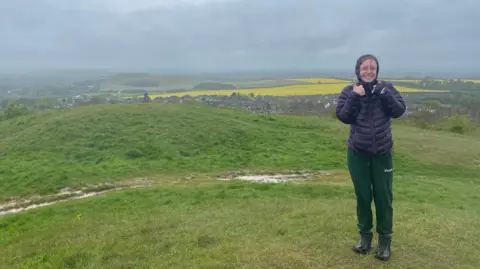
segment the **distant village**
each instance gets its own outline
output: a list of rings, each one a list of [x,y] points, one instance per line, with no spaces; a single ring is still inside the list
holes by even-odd
[[[172,96],[151,98],[147,92],[144,92],[143,96],[131,97],[125,97],[120,95],[120,93],[110,91],[109,96],[104,96],[86,93],[77,95],[67,98],[58,98],[52,105],[37,107],[41,110],[58,109],[78,106],[100,104],[126,104],[149,103],[171,103],[178,104],[193,103],[206,105],[212,107],[222,107],[245,111],[256,114],[274,114],[305,115],[333,113],[332,108],[336,106],[336,101],[338,94],[321,95],[289,96],[270,96],[256,95],[252,93],[248,94],[239,94],[233,91],[230,95],[209,95],[191,96],[182,92],[180,97],[172,93]],[[418,95],[403,94],[410,105],[405,116],[421,111],[427,110],[433,113],[443,111],[440,115],[451,114],[450,105],[442,104],[436,108],[430,108],[420,104],[416,105],[416,97],[409,101],[409,97]]]
[[[207,105],[213,107],[223,107],[239,109],[253,113],[270,114],[282,114],[323,113],[328,111],[331,106],[336,104],[337,95],[323,95],[301,96],[264,96],[251,94],[247,95],[240,95],[234,92],[230,95],[207,95],[193,96],[187,95],[180,97],[175,96],[165,97],[157,97],[152,99],[146,94],[141,98],[109,99],[107,102],[112,104],[117,103],[144,103],[148,102],[159,103],[174,103],[178,104],[187,103],[197,103]]]
[[[292,114],[296,115],[311,114],[321,114],[330,112],[331,108],[335,106],[338,95],[320,95],[298,96],[266,96],[250,94],[246,95],[233,92],[231,95],[206,95],[194,96],[186,95],[182,96],[156,97],[152,99],[146,92],[143,97],[131,97],[127,98],[115,97],[101,97],[104,100],[93,100],[100,97],[90,96],[76,96],[72,99],[72,103],[59,102],[56,108],[62,108],[74,106],[100,103],[119,104],[156,103],[172,103],[177,104],[194,103],[201,104],[213,107],[224,107],[246,111],[257,114]]]

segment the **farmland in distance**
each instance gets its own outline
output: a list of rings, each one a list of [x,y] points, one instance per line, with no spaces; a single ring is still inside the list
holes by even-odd
[[[216,95],[230,95],[234,93],[245,95],[252,94],[257,95],[280,96],[294,96],[317,95],[336,94],[340,93],[342,89],[352,83],[346,80],[342,80],[329,78],[301,78],[299,79],[291,79],[299,82],[308,83],[306,84],[290,85],[286,86],[270,87],[261,87],[237,89],[231,89],[209,90],[210,89],[178,92],[162,93],[149,95],[153,98],[161,97],[178,96],[176,97],[191,96]],[[447,92],[439,90],[438,91],[432,90],[419,89],[408,87],[397,86],[396,88],[401,92]]]

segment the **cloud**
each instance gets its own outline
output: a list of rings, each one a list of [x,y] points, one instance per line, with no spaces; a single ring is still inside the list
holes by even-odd
[[[19,0],[0,3],[0,36],[5,42],[0,43],[0,68],[105,67],[132,68],[197,69],[209,70],[313,68],[350,70],[359,54],[374,53],[380,58],[382,70],[468,70],[480,67],[476,57],[480,52],[480,35],[476,25],[480,25],[480,18],[475,14],[475,10],[480,10],[480,2],[472,0],[453,1],[441,0],[400,0],[387,3],[379,0],[354,1],[350,0],[329,1],[305,0],[187,0],[180,1],[126,0],[86,0],[82,1],[58,0]]]

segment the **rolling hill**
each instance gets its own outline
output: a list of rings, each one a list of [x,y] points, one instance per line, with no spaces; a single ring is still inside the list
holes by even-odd
[[[357,240],[353,191],[345,163],[347,126],[327,117],[305,117],[254,115],[228,110],[192,105],[154,104],[131,105],[98,105],[51,111],[0,122],[0,191],[3,201],[35,194],[51,194],[67,187],[76,189],[88,184],[129,181],[141,178],[151,183],[150,187],[124,190],[82,200],[75,200],[29,211],[0,217],[0,263],[7,268],[339,268],[373,268],[379,263],[371,257],[358,257],[349,249]],[[480,262],[477,254],[480,217],[479,203],[480,183],[480,142],[476,137],[423,130],[396,123],[394,127],[395,147],[394,209],[395,223],[390,268],[475,268]],[[250,174],[279,172],[283,170],[311,172],[313,176],[308,180],[295,183],[270,184],[216,180],[216,177],[237,171]]]

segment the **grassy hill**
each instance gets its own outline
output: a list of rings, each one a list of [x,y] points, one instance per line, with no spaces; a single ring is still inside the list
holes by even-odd
[[[0,122],[0,199],[7,201],[9,197],[54,193],[65,187],[78,188],[88,183],[119,182],[142,178],[152,183],[152,187],[119,191],[83,200],[75,200],[0,218],[0,264],[6,268],[376,268],[378,263],[371,256],[358,257],[349,249],[356,241],[354,196],[345,162],[347,126],[329,118],[252,115],[228,110],[189,105],[155,104],[133,105],[100,105],[53,111]],[[480,140],[476,137],[428,131],[395,124],[394,233],[390,268],[475,268],[480,262],[478,255],[480,230]],[[284,169],[299,169],[328,171],[302,183],[268,184],[214,180],[215,176],[237,170],[256,172],[261,170],[273,172]]]
[[[147,173],[167,172],[172,173],[225,171],[242,168],[268,168],[284,167],[313,168],[337,167],[341,163],[343,141],[330,135],[331,127],[313,119],[302,121],[294,118],[259,116],[240,114],[230,110],[214,109],[198,106],[183,106],[168,104],[149,104],[145,105],[121,105],[91,106],[69,110],[56,110],[19,119],[0,123],[1,148],[5,150],[6,158],[1,158],[0,167],[6,167],[0,180],[0,192],[7,195],[23,195],[38,192],[44,193],[75,184],[91,183]],[[335,156],[330,156],[332,152],[337,152]]]

